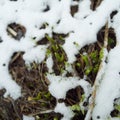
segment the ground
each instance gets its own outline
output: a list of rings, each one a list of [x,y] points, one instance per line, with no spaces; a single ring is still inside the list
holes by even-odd
[[[50,92],[49,87],[51,83],[47,76],[48,73],[52,75],[59,76],[63,76],[63,73],[65,78],[75,77],[79,78],[79,82],[83,78],[90,86],[94,88],[97,76],[100,70],[101,65],[104,57],[104,48],[109,52],[114,49],[117,43],[115,30],[111,27],[108,27],[108,21],[97,33],[96,37],[96,41],[89,44],[84,45],[78,52],[75,56],[75,61],[72,63],[68,63],[69,59],[65,50],[62,46],[64,46],[66,38],[68,37],[70,33],[59,33],[52,31],[51,36],[46,33],[43,38],[36,42],[34,47],[47,46],[46,53],[44,59],[40,62],[34,61],[27,65],[24,59],[25,52],[21,50],[22,51],[17,51],[13,53],[11,57],[8,65],[8,69],[9,73],[12,78],[21,88],[21,95],[18,99],[14,99],[10,96],[5,98],[3,94],[7,91],[4,88],[0,90],[0,120],[23,120],[23,115],[33,117],[37,120],[61,120],[64,115],[60,112],[55,112],[56,105],[59,103],[64,103],[66,107],[70,109],[74,115],[69,119],[74,120],[84,120],[88,112],[90,105],[89,101],[94,92],[96,93],[96,91],[91,92],[85,99],[85,90],[82,86],[78,85],[68,90],[67,90],[65,98],[57,98]],[[20,41],[26,34],[27,30],[25,26],[16,22],[13,22],[8,24],[6,31],[9,37],[16,41]],[[110,112],[111,117],[119,117],[120,115],[119,101],[119,97],[114,99],[114,104],[113,102],[114,109]],[[103,0],[91,0],[91,10],[95,10],[100,5]],[[71,6],[70,11],[72,17],[78,12],[78,4]],[[53,61],[52,72],[50,72],[47,61],[50,56]],[[46,28],[49,24],[44,22],[39,29],[41,30]],[[111,21],[117,13],[115,9],[110,15]],[[70,65],[72,68],[71,72],[65,67]],[[76,42],[74,42],[75,48],[79,47],[79,44]],[[49,5],[44,11],[45,12],[49,11]],[[108,61],[106,56],[105,62],[107,65]],[[107,45],[104,44],[107,37]],[[32,37],[33,41],[37,38],[36,37]],[[97,119],[100,119],[100,116],[97,116]],[[72,0],[78,2],[80,0]],[[94,120],[92,117],[89,119]],[[7,66],[4,63],[3,66]],[[59,20],[57,24],[59,24]]]

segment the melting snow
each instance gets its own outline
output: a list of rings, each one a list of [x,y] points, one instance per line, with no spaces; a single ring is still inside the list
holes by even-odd
[[[109,23],[115,30],[117,38],[117,46],[109,52],[108,63],[105,68],[105,72],[98,91],[96,99],[96,104],[95,108],[93,112],[93,119],[96,120],[98,115],[102,119],[107,119],[105,118],[110,117],[110,113],[113,109],[113,102],[116,97],[120,97],[120,74],[119,76],[120,68],[119,62],[120,60],[120,32],[119,34],[120,28],[120,0],[104,0],[98,8],[94,12],[90,8],[90,4],[91,4],[90,0],[84,0],[79,2],[79,9],[77,13],[76,13],[73,18],[70,14],[70,7],[72,3],[72,0],[35,0],[37,1],[29,0],[22,0],[14,1],[4,0],[0,0],[0,37],[2,41],[0,44],[0,89],[5,88],[6,92],[4,96],[10,95],[12,98],[16,99],[21,96],[21,89],[15,81],[13,81],[8,71],[8,65],[11,58],[14,52],[21,51],[26,53],[23,56],[23,57],[27,64],[33,61],[36,61],[40,63],[45,57],[47,46],[42,45],[36,46],[35,42],[43,38],[45,34],[51,35],[52,31],[59,33],[69,33],[69,35],[66,39],[65,43],[63,46],[68,58],[68,62],[71,63],[75,61],[75,56],[78,52],[83,46],[94,42],[97,40],[96,37],[97,32],[102,28],[109,19],[111,12],[118,9],[118,14],[114,17],[113,23]],[[74,88],[79,85],[82,86],[85,92],[86,96],[90,95],[91,89],[88,83],[84,80],[79,80],[79,78],[73,77],[66,78],[62,76],[49,75],[47,76],[51,83],[49,87],[50,93],[58,99],[61,98],[65,98],[66,93],[69,89]],[[26,30],[26,35],[20,41],[16,41],[7,34],[6,29],[8,24],[13,23],[11,22],[15,22],[25,26]],[[64,117],[62,120],[69,120],[73,115],[72,111],[63,104],[57,104],[56,109],[55,107],[55,112],[59,112],[63,113]],[[52,72],[52,66],[53,62],[50,56],[47,62],[48,67],[50,72]],[[43,23],[47,23],[50,25],[45,29],[40,31],[40,27]],[[50,10],[46,12],[42,12],[49,6]],[[28,119],[32,120],[34,118],[28,118],[24,115],[24,120]],[[74,44],[74,41],[80,45],[77,48]],[[31,38],[36,37],[34,41]],[[56,23],[60,20],[59,25]]]
[[[85,92],[86,97],[87,97],[89,96],[91,91],[91,87],[89,83],[83,80],[79,80],[79,78],[77,77],[65,77],[61,76],[47,75],[47,78],[50,80],[51,84],[49,86],[49,90],[54,97],[58,99],[63,98],[64,100],[66,96],[66,92],[69,90],[78,86],[82,86]]]

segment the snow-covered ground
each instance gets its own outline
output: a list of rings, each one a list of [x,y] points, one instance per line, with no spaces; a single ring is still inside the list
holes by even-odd
[[[62,46],[66,53],[68,58],[68,63],[73,63],[75,60],[75,56],[82,47],[91,43],[93,43],[97,40],[96,36],[97,32],[106,24],[107,20],[110,27],[114,28],[117,40],[117,46],[113,49],[107,54],[108,58],[108,64],[105,65],[103,73],[100,75],[103,75],[100,81],[100,85],[98,89],[97,94],[95,101],[95,106],[92,114],[93,120],[97,120],[98,116],[99,116],[101,120],[105,120],[110,118],[110,113],[113,109],[113,105],[114,99],[120,97],[120,63],[119,65],[120,57],[120,42],[119,44],[120,38],[120,0],[103,0],[99,7],[93,12],[90,8],[91,0],[80,0],[79,2],[70,0],[19,0],[15,1],[5,0],[0,0],[0,37],[1,41],[0,46],[0,89],[4,88],[7,90],[3,97],[7,97],[9,95],[14,99],[20,98],[21,94],[21,90],[20,86],[16,83],[14,81],[9,73],[8,68],[9,62],[14,52],[21,51],[25,52],[23,57],[27,65],[28,64],[34,61],[39,62],[39,63],[45,58],[45,54],[48,46],[46,45],[42,45],[36,46],[36,42],[41,39],[47,34],[52,37],[52,31],[59,33],[65,33],[63,34],[69,33],[65,40],[65,44]],[[85,96],[88,97],[92,91],[90,84],[86,81],[84,79],[80,80],[80,78],[74,77],[67,78],[63,76],[57,76],[48,73],[47,77],[50,81],[49,91],[56,99],[61,98],[65,98],[66,93],[69,89],[74,88],[79,85],[82,86],[85,92]],[[20,41],[17,41],[13,38],[9,36],[6,30],[9,23],[14,23],[14,22],[22,25],[26,28],[26,32],[25,37],[22,37]],[[58,103],[55,109],[55,112],[63,113],[64,117],[61,120],[69,120],[74,115],[71,109],[64,104]],[[77,13],[72,17],[70,13],[70,6],[79,4],[79,9]],[[50,72],[52,71],[52,59],[48,58],[47,64]],[[118,12],[111,22],[110,15],[116,9]],[[46,29],[40,29],[40,28],[44,22],[49,24]],[[24,116],[24,120],[31,119],[29,120],[35,119]],[[46,12],[43,11],[49,6],[50,10]],[[74,44],[75,42],[79,44],[77,47]],[[37,38],[33,40],[34,36]],[[58,24],[59,19],[60,23]]]

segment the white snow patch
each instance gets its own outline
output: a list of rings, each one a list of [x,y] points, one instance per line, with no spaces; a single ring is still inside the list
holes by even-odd
[[[53,65],[52,55],[51,55],[47,58],[46,63],[50,74],[51,73],[53,72],[53,67],[52,69]]]
[[[113,109],[113,105],[114,99],[118,97],[120,94],[119,95],[120,89],[120,77],[119,73],[120,69],[120,65],[118,64],[120,60],[120,57],[118,57],[120,53],[120,52],[117,51],[120,51],[120,47],[118,45],[117,47],[110,51],[109,56],[109,62],[106,69],[104,78],[103,79],[98,92],[97,94],[96,101],[96,105],[94,110],[93,117],[95,119],[97,114],[99,116],[103,119],[107,118],[108,116],[109,118],[110,113]],[[118,59],[113,59],[116,58]]]
[[[23,56],[24,61],[25,59],[26,64],[32,63],[33,61],[37,63],[40,63],[44,60],[47,46],[39,46],[35,47],[32,47],[34,48],[30,49],[27,51],[26,52]]]
[[[23,120],[35,120],[35,118],[34,117],[30,117],[25,115],[23,115]]]
[[[74,114],[70,108],[64,105],[66,104],[62,103],[57,103],[57,104],[54,111],[57,113],[57,112],[62,114],[63,116],[64,117],[60,120],[70,120],[74,115]]]
[[[82,86],[85,92],[86,97],[90,94],[91,88],[90,84],[89,83],[84,81],[85,80],[81,80],[77,77],[69,77],[57,76],[48,74],[47,77],[50,82],[49,89],[49,90],[53,96],[57,98],[57,99],[64,98],[64,100],[66,96],[66,92],[69,90],[78,86]]]
[[[84,19],[89,16],[92,12],[91,8],[90,10],[91,1],[89,0],[83,0],[85,1],[80,1],[79,4],[79,8],[78,13],[75,14],[75,18],[83,20]]]

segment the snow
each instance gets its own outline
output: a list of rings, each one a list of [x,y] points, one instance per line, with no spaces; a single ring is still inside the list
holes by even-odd
[[[91,3],[90,0],[83,0],[85,1],[80,1],[79,4],[79,8],[78,13],[75,14],[75,17],[82,20],[86,17],[90,15],[92,12],[92,10],[90,8]]]
[[[120,0],[103,0],[99,7],[93,12],[90,8],[91,0],[85,0],[77,2],[72,3],[72,0],[36,0],[35,2],[32,0],[20,0],[16,1],[0,0],[0,38],[4,41],[0,43],[0,89],[4,88],[7,90],[3,97],[7,97],[9,95],[14,99],[20,98],[21,94],[21,87],[14,81],[9,73],[8,68],[9,63],[12,56],[14,52],[20,51],[24,52],[23,57],[27,65],[28,64],[34,61],[40,63],[45,59],[46,51],[48,46],[42,45],[36,46],[36,42],[44,37],[46,33],[51,36],[52,31],[59,33],[63,33],[65,34],[69,33],[69,36],[65,40],[65,44],[62,46],[66,53],[68,58],[68,63],[72,63],[76,60],[75,56],[82,47],[91,43],[93,43],[97,40],[96,37],[97,32],[102,28],[109,19],[111,12],[118,9],[118,14],[114,18],[112,23],[109,22],[109,26],[113,27],[115,30],[117,40],[117,44],[115,48],[111,50],[108,54],[108,64],[104,68],[104,69],[100,75],[103,74],[99,89],[98,89],[95,103],[96,103],[92,116],[94,120],[99,116],[101,120],[107,119],[110,115],[110,113],[113,109],[113,102],[115,98],[120,97],[120,74],[119,76],[120,68],[120,63],[119,65],[120,57],[120,32],[119,34],[120,28]],[[49,90],[53,96],[57,99],[66,97],[66,92],[71,89],[77,86],[81,86],[84,90],[86,98],[89,96],[92,90],[90,84],[83,79],[81,79],[75,76],[73,77],[56,76],[53,74],[48,74],[47,77],[50,81]],[[25,36],[19,41],[15,40],[7,34],[6,29],[8,24],[14,22],[24,25],[27,30]],[[69,120],[73,115],[72,111],[67,107],[66,107],[64,103],[58,103],[55,109],[55,112],[61,112],[64,116],[61,120]],[[71,4],[78,4],[79,8],[78,12],[72,17],[70,13],[70,8]],[[53,64],[52,58],[50,55],[47,60],[47,65],[49,69],[49,73],[53,72],[52,68]],[[43,30],[39,30],[43,23],[48,23],[48,27]],[[24,120],[32,120],[35,118],[30,118],[24,115]],[[46,12],[43,11],[49,6],[50,10]],[[78,43],[79,46],[75,47],[74,42]],[[72,71],[70,66],[65,68]],[[60,23],[58,25],[57,23],[60,19]],[[31,38],[36,37],[34,41]]]
[[[98,92],[97,95],[98,93],[96,100],[96,105],[94,110],[94,114],[97,115],[98,115],[105,119],[105,118],[109,116],[110,113],[113,109],[113,105],[114,99],[118,97],[119,96],[120,88],[120,81],[119,83],[120,77],[118,72],[120,69],[119,70],[120,66],[116,63],[118,63],[120,59],[114,59],[114,62],[113,59],[110,59],[114,57],[114,58],[118,56],[118,54],[115,55],[114,52],[112,55],[112,50],[110,56],[108,66],[106,69],[106,74],[104,76]],[[108,100],[109,97],[109,102]],[[114,50],[115,52],[115,49]],[[118,49],[117,50],[118,52]],[[112,63],[114,64],[111,64]],[[108,102],[105,102],[106,101]],[[95,120],[95,117],[94,118]]]
[[[35,120],[35,118],[33,117],[29,117],[25,115],[23,115],[23,120]]]
[[[69,77],[57,76],[48,74],[47,77],[49,80],[50,81],[49,90],[54,97],[58,99],[63,98],[64,100],[66,96],[66,92],[71,89],[76,87],[79,86],[83,87],[83,88],[85,92],[86,97],[88,97],[90,95],[91,87],[89,83],[81,79],[80,81],[78,77]]]
[[[74,114],[70,108],[69,107],[65,107],[67,106],[63,103],[57,103],[57,104],[54,111],[57,113],[57,112],[63,114],[64,115],[62,119],[60,120],[70,120],[74,115]]]
[[[120,77],[119,70],[120,72],[120,67],[119,63],[120,59],[119,54],[120,54],[119,50],[120,51],[119,41],[120,35],[118,33],[119,28],[120,30],[119,25],[120,27],[120,22],[117,20],[120,19],[120,14],[117,14],[114,19],[115,22],[113,24],[115,31],[116,29],[117,43],[118,43],[116,47],[110,51],[108,58],[109,59],[108,64],[106,67],[105,74],[104,76],[98,92],[97,95],[98,93],[96,100],[96,105],[93,113],[93,117],[95,120],[97,116],[101,116],[102,119],[107,119],[105,118],[109,117],[110,113],[113,109],[113,105],[114,99],[119,97],[120,95]],[[109,97],[109,101],[108,99]],[[118,59],[115,59],[116,58]]]
[[[50,73],[54,72],[53,71],[52,66],[53,68],[53,64],[52,55],[49,55],[49,56],[46,62],[49,72]]]
[[[27,51],[26,52],[23,56],[23,58],[26,62],[27,60],[26,64],[29,64],[33,62],[34,60],[36,63],[40,63],[44,60],[47,46],[39,46],[35,47],[32,47],[34,48],[30,49]]]

